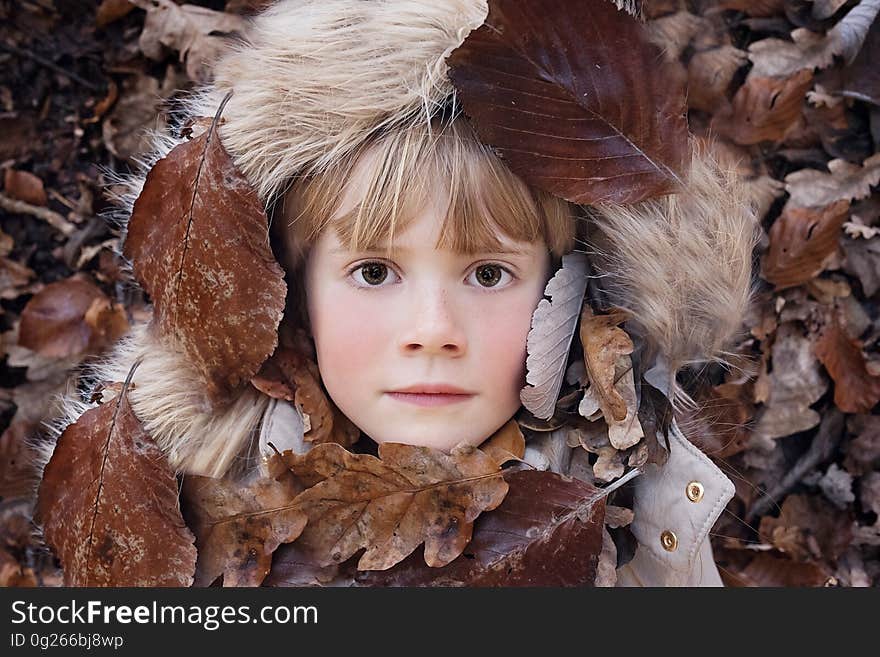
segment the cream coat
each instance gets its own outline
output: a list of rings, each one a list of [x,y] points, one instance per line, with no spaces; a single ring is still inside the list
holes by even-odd
[[[355,151],[375,129],[423,122],[454,93],[446,74],[445,58],[486,15],[486,0],[374,0],[281,0],[255,20],[239,44],[215,65],[216,82],[193,94],[184,110],[189,118],[213,116],[226,92],[233,90],[218,134],[239,167],[268,207],[293,175],[319,170],[339,157]],[[662,356],[667,378],[682,364],[721,359],[740,325],[751,296],[751,254],[758,234],[741,186],[732,172],[722,169],[704,150],[696,151],[687,187],[678,194],[624,207],[602,205],[595,217],[594,264],[609,302],[633,312],[632,329],[650,352]],[[298,412],[247,387],[230,407],[213,411],[202,395],[199,375],[185,359],[139,325],[90,371],[95,381],[123,381],[135,359],[142,357],[129,398],[135,412],[177,472],[220,476],[244,472],[258,464],[269,433],[295,441]],[[619,584],[719,584],[706,535],[732,492],[731,483],[675,430],[668,464],[637,477],[635,534],[642,544],[634,561],[620,572]],[[90,406],[71,394],[48,436],[34,445],[36,484],[62,430]],[[123,229],[145,178],[145,171],[119,181],[127,189],[117,221]],[[156,134],[153,153],[143,154],[147,168],[181,141],[169,134]],[[689,502],[682,488],[692,480],[705,485],[702,501]],[[657,543],[664,530],[674,531],[679,541],[671,553]]]

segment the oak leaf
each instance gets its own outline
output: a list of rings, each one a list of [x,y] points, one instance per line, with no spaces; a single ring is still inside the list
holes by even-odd
[[[518,423],[514,419],[510,419],[489,438],[480,445],[479,449],[490,457],[500,466],[511,460],[519,460],[524,457],[526,445],[524,437]]]
[[[260,476],[246,482],[191,475],[185,476],[182,492],[188,522],[196,537],[198,556],[194,586],[208,586],[222,573],[225,587],[259,586],[270,570],[274,552],[280,544],[294,541],[301,533],[308,520],[304,514],[290,505],[303,486],[288,471],[276,454],[270,460],[275,467],[270,467],[270,476]]]
[[[872,186],[880,185],[880,152],[866,159],[860,166],[840,159],[831,160],[828,164],[829,174],[813,169],[801,169],[785,176],[786,191],[791,195],[789,204],[804,207],[826,206],[840,200],[857,200],[870,196]]]
[[[179,510],[177,481],[165,455],[145,431],[129,405],[127,394],[119,394],[114,400],[87,411],[61,433],[51,458],[45,468],[38,495],[35,520],[42,525],[46,540],[61,560],[65,586],[188,586],[192,584],[196,563],[194,539]]]
[[[806,208],[786,205],[781,216],[773,223],[769,233],[769,248],[762,260],[762,277],[780,290],[807,282],[822,272],[828,259],[838,251],[838,243],[842,225],[849,215],[849,201],[840,200],[827,206],[818,208]]]
[[[124,255],[132,260],[135,276],[154,301],[154,323],[162,335],[183,352],[205,378],[207,391],[213,399],[226,399],[236,387],[250,380],[275,348],[286,295],[283,272],[270,249],[266,214],[253,188],[235,166],[218,137],[216,123],[197,137],[174,148],[150,170],[139,198],[135,202],[124,247]]]
[[[553,416],[565,373],[570,349],[587,284],[587,260],[584,254],[573,252],[563,256],[561,267],[547,284],[543,294],[551,299],[541,299],[532,316],[531,327],[527,337],[527,386],[520,391],[520,398],[525,408],[537,418],[547,420]]]
[[[440,569],[427,568],[417,552],[387,571],[355,573],[355,583],[364,586],[593,586],[602,545],[602,534],[605,511],[605,492],[587,483],[550,472],[519,471],[504,475],[511,488],[503,502],[490,513],[481,515],[474,523],[473,537],[462,554]]]
[[[676,191],[690,163],[684,85],[661,58],[638,20],[615,8],[608,0],[586,0],[576,3],[546,0],[525,3],[512,0],[490,0],[486,22],[467,36],[464,41],[447,59],[449,75],[464,109],[483,141],[497,150],[513,170],[532,185],[576,203],[614,202],[625,204]]]
[[[581,313],[580,326],[580,339],[583,346],[585,367],[593,394],[607,422],[623,422],[628,416],[627,402],[615,388],[616,381],[615,374],[618,358],[632,353],[634,348],[632,340],[619,325],[628,318],[628,314],[619,311],[606,315],[595,315],[589,305],[585,304]]]
[[[356,566],[361,570],[384,570],[399,562],[424,542],[426,563],[433,567],[443,566],[459,556],[471,537],[473,522],[480,513],[493,509],[503,500],[508,488],[494,459],[477,449],[454,448],[449,454],[434,449],[397,443],[379,444],[378,458],[368,454],[353,454],[336,444],[324,442],[300,457],[288,451],[283,456],[291,470],[308,488],[294,499],[293,507],[307,515],[309,520],[298,542],[320,557],[317,562],[322,566],[343,562],[362,547],[367,549]]]

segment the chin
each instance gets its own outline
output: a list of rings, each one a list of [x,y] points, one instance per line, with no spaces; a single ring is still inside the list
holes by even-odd
[[[374,441],[380,444],[386,442],[392,442],[436,449],[449,453],[457,444],[464,442],[475,447],[482,443],[483,439],[464,437],[456,439],[451,439],[445,435],[441,437],[420,435],[409,435],[405,436],[393,436],[373,438]]]

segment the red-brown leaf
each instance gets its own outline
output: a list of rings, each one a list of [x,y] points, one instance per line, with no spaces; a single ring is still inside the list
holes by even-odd
[[[63,432],[45,469],[36,506],[36,520],[43,524],[46,540],[61,560],[65,586],[188,586],[192,584],[196,561],[194,537],[185,524],[179,509],[177,481],[164,454],[145,431],[129,405],[126,395],[118,395],[116,399],[86,412]]]
[[[823,324],[815,338],[814,351],[835,383],[834,392],[834,402],[839,409],[847,413],[869,414],[880,400],[880,376],[872,376],[867,370],[865,357],[862,351],[862,343],[850,337],[841,326],[837,314],[831,314]]]
[[[238,386],[250,380],[277,345],[277,330],[283,311],[286,289],[283,272],[270,250],[266,214],[254,190],[238,170],[217,136],[216,128],[208,129],[192,140],[178,145],[151,169],[142,192],[135,203],[123,253],[133,261],[134,274],[155,303],[155,321],[162,334],[183,350],[204,376],[210,396],[221,399]]]
[[[805,283],[822,272],[827,258],[837,251],[841,227],[849,215],[849,201],[842,200],[821,208],[805,208],[786,205],[781,216],[775,221],[769,232],[770,246],[762,261],[762,276],[779,290]]]
[[[466,113],[471,118],[482,140],[496,148],[513,170],[531,184],[576,203],[614,202],[630,203],[674,191],[690,161],[684,91],[646,36],[640,21],[615,8],[608,0],[585,0],[581,2],[490,0],[486,23],[472,32],[449,57],[450,75]]]
[[[46,286],[29,301],[22,312],[18,344],[47,357],[64,358],[87,352],[96,352],[113,342],[128,330],[128,323],[124,308],[115,304],[94,284],[83,278],[73,277]]]
[[[368,586],[592,586],[601,549],[605,502],[600,490],[580,480],[566,478],[551,472],[521,471],[505,476],[511,489],[498,508],[479,517],[474,524],[473,538],[460,556],[441,569],[427,568],[418,551],[389,571],[356,573],[357,584]]]

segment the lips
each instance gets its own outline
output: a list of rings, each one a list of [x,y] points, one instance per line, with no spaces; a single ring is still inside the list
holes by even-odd
[[[398,401],[421,406],[438,406],[463,402],[473,397],[475,394],[458,387],[447,384],[416,384],[402,389],[386,392],[389,396]]]

